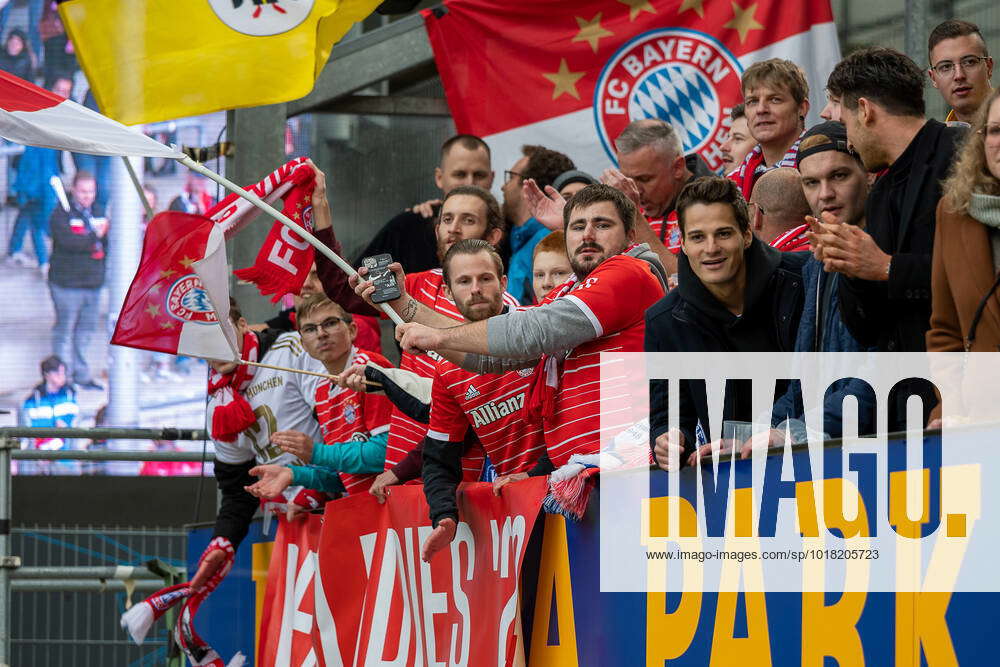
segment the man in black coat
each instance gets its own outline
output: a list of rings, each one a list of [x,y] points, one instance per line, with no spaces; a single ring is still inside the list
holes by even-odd
[[[69,210],[57,206],[49,219],[53,244],[48,277],[49,287],[56,315],[56,321],[53,330],[53,352],[66,362],[74,383],[81,389],[102,390],[102,386],[94,379],[86,357],[91,338],[98,328],[100,320],[99,294],[105,280],[108,222],[103,209],[96,201],[96,180],[92,174],[81,170],[76,173],[72,184]]]
[[[911,59],[895,50],[878,47],[857,51],[837,65],[828,80],[828,90],[841,99],[843,120],[851,146],[858,152],[868,172],[880,174],[871,191],[866,206],[866,229],[839,224],[827,219],[814,237],[827,271],[837,271],[847,277],[840,292],[842,316],[852,334],[864,346],[875,346],[881,351],[924,351],[931,308],[930,278],[936,207],[941,195],[941,182],[949,171],[957,144],[964,130],[924,118],[923,73]]]
[[[705,177],[691,182],[679,193],[677,205],[682,253],[679,257],[679,286],[646,311],[645,350],[651,352],[793,352],[804,296],[801,270],[808,257],[808,253],[783,253],[765,245],[751,234],[747,205],[734,182],[720,177]],[[699,420],[705,428],[710,423],[704,382],[690,381],[680,383],[680,433],[667,433],[667,381],[652,381],[650,399],[651,436],[658,465],[667,469],[673,456],[676,463],[696,448],[695,430]],[[743,381],[730,381],[726,386],[725,419],[751,420],[751,395]]]
[[[931,309],[931,258],[935,228],[935,210],[941,195],[941,181],[946,177],[963,130],[924,117],[923,72],[909,57],[891,49],[875,47],[856,51],[837,65],[828,80],[827,90],[841,100],[842,118],[849,140],[870,173],[880,173],[866,203],[866,230],[824,219],[811,237],[817,256],[823,260],[825,270],[845,274],[840,293],[841,314],[849,330],[862,346],[889,352],[924,352]],[[906,392],[900,392],[890,407],[890,431],[904,428]],[[925,397],[924,408],[927,414],[935,401],[927,386],[915,392]]]

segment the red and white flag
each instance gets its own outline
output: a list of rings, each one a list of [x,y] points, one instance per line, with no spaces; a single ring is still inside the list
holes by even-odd
[[[207,217],[178,212],[168,211],[156,215],[147,227],[140,263],[121,310],[111,344],[201,358],[234,360],[239,358],[235,330],[228,318],[229,306],[228,272],[223,229]]]
[[[182,159],[184,154],[160,143],[135,130],[85,107],[5,72],[0,70],[0,136],[21,144],[99,155],[122,156],[143,156]]]
[[[671,123],[680,134],[685,153],[699,153],[713,170],[722,168],[720,146],[730,125],[729,112],[741,99],[740,75],[749,64],[772,57],[788,58],[802,67],[810,84],[813,114],[823,107],[826,77],[840,58],[836,29],[828,0],[738,0],[582,0],[573,3],[551,0],[444,0],[444,6],[424,11],[425,23],[457,131],[482,136],[491,146],[495,166],[506,168],[520,158],[522,144],[539,144],[568,154],[580,168],[595,174],[615,162],[613,141],[629,121],[655,117]]]

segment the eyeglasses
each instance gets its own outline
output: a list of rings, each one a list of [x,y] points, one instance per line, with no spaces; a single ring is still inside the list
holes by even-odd
[[[985,127],[977,131],[983,137],[986,142],[995,144],[1000,142],[1000,124],[987,124]]]
[[[318,324],[307,324],[299,328],[301,336],[313,336],[318,335],[320,329],[331,333],[341,322],[347,323],[346,319],[338,317],[331,317]]]
[[[984,62],[990,59],[988,56],[963,56],[957,63],[952,61],[943,61],[930,68],[940,76],[945,77],[949,77],[953,75],[957,66],[960,66],[964,72],[972,72],[977,70],[982,66]]]
[[[519,178],[523,178],[523,175],[517,172],[509,170],[505,170],[504,174],[505,178],[505,182],[509,182],[511,180],[515,177]]]

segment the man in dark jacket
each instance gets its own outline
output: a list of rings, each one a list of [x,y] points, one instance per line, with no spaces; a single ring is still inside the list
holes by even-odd
[[[765,245],[751,234],[747,205],[734,182],[722,177],[708,177],[695,180],[682,190],[677,201],[678,221],[682,236],[679,263],[679,287],[646,311],[645,350],[651,352],[771,352],[792,351],[803,303],[802,267],[808,257],[807,253],[783,253]],[[680,434],[667,432],[667,381],[651,382],[650,426],[657,462],[667,469],[673,457],[688,453],[696,447],[695,431],[699,422],[704,427],[709,424],[705,384],[695,381],[680,383]],[[726,386],[725,419],[751,420],[751,396],[743,381],[728,381]]]
[[[78,171],[74,177],[71,191],[72,199],[69,210],[58,207],[53,211],[50,222],[53,245],[48,280],[57,319],[53,331],[54,353],[69,363],[73,380],[80,388],[99,390],[104,389],[93,378],[85,356],[91,337],[98,327],[99,317],[99,292],[105,281],[106,240],[109,224],[102,207],[96,203],[96,180],[88,171]]]
[[[840,305],[845,324],[860,344],[884,351],[911,352],[924,350],[931,309],[931,258],[935,227],[935,209],[941,194],[941,183],[950,169],[956,144],[964,131],[924,117],[923,72],[910,58],[892,49],[874,47],[856,51],[839,63],[829,77],[827,89],[841,100],[842,116],[849,141],[870,173],[883,172],[871,190],[866,207],[867,230],[843,225],[822,225],[821,234],[813,235],[827,271],[836,271],[845,275],[840,292]],[[898,430],[903,424],[907,392],[899,392],[896,407],[890,406],[890,430]],[[928,394],[924,410],[928,413],[934,397]]]
[[[357,256],[355,264],[359,265],[364,257],[387,253],[391,254],[394,260],[400,262],[407,273],[415,273],[436,268],[440,265],[434,222],[440,212],[441,200],[433,200],[425,204],[431,204],[431,211],[424,205],[403,212],[388,221]],[[453,188],[462,185],[476,185],[486,190],[491,188],[494,176],[491,166],[490,149],[482,139],[473,135],[461,134],[449,138],[441,147],[440,164],[435,170],[435,183],[445,197]]]

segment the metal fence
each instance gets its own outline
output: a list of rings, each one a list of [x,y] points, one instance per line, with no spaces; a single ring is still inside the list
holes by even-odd
[[[0,428],[0,666],[128,666],[181,664],[175,654],[170,661],[168,623],[158,624],[142,646],[133,645],[117,622],[128,601],[137,602],[184,571],[186,552],[186,533],[179,529],[60,526],[20,527],[12,530],[11,481],[11,459],[135,460],[174,461],[202,460],[202,453],[104,450],[90,451],[58,451],[18,450],[18,437],[98,438],[108,440],[203,440],[208,436],[201,430],[155,429],[68,429]]]
[[[114,578],[114,573],[95,570],[118,566],[140,566],[149,560],[158,558],[169,565],[184,567],[186,551],[186,532],[176,529],[49,526],[14,528],[11,537],[11,552],[21,558],[21,568],[14,572],[11,595],[11,665],[103,667],[132,667],[162,665],[167,661],[167,627],[162,622],[156,625],[142,646],[136,646],[119,626],[118,619],[125,610],[126,598],[138,603],[152,590],[163,586],[162,580],[149,578],[123,581]],[[67,579],[58,578],[60,573],[74,572],[83,574],[82,567],[89,567],[104,578],[95,577]],[[40,572],[44,577],[24,578],[18,575],[39,567],[55,569]],[[83,584],[90,590],[76,590]]]

